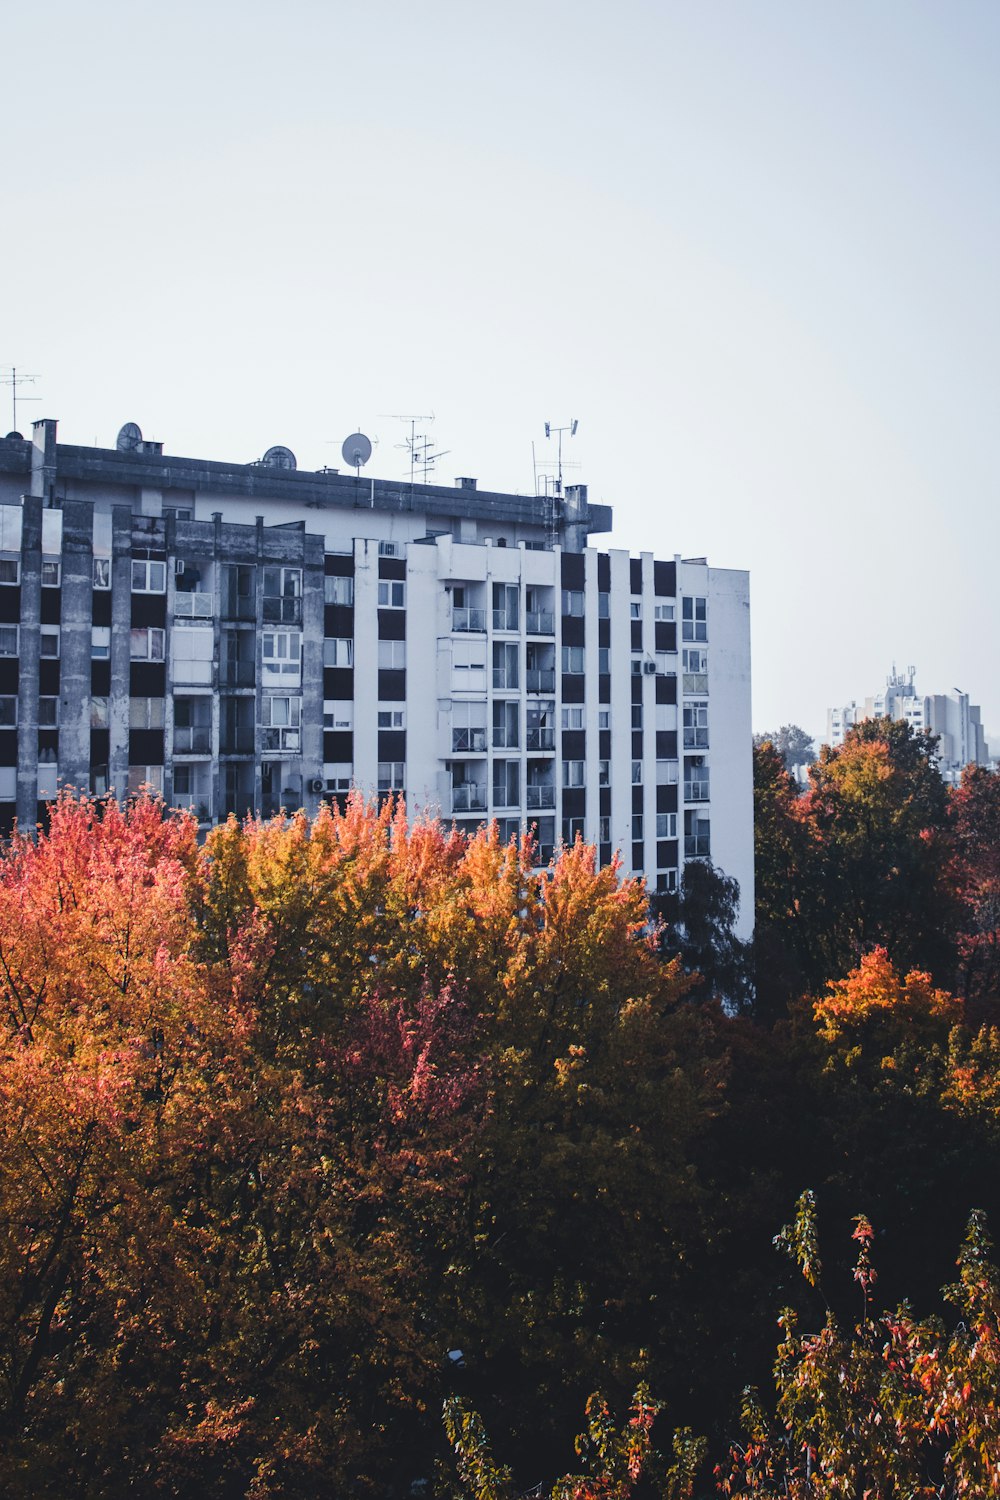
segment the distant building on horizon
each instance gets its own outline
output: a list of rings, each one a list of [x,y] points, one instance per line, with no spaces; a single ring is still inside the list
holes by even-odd
[[[926,732],[938,736],[937,763],[943,777],[947,782],[956,782],[968,764],[988,765],[990,758],[979,706],[971,703],[969,695],[956,689],[946,694],[919,695],[914,684],[915,666],[908,667],[905,675],[897,671],[894,664],[883,691],[864,700],[829,709],[827,715],[827,742],[832,748],[842,744],[849,730],[863,720],[884,717],[906,722],[917,732]]]

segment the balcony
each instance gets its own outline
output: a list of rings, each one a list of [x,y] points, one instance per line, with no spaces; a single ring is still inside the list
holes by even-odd
[[[543,692],[550,693],[555,691],[555,668],[528,668],[526,672],[526,691],[536,693]]]
[[[494,667],[492,677],[494,690],[518,690],[519,674],[516,666],[513,667]]]
[[[265,596],[263,600],[263,620],[267,623],[275,623],[301,625],[302,620],[302,599],[297,597],[275,596]]]
[[[178,726],[175,723],[173,735],[173,754],[178,755],[207,755],[211,753],[211,728],[207,726]]]
[[[526,614],[526,630],[528,634],[539,635],[554,635],[554,615],[551,611],[537,610],[528,610]]]
[[[485,811],[487,806],[487,789],[485,784],[469,783],[452,785],[452,812]]]
[[[505,809],[516,808],[520,806],[520,798],[516,788],[505,786],[501,784],[495,784],[493,791],[493,804],[496,809]]]
[[[684,802],[705,802],[710,799],[709,786],[709,779],[707,773],[697,779],[686,779],[684,783]]]
[[[494,724],[492,731],[492,744],[495,749],[517,749],[519,745],[519,730],[516,724],[512,725]]]
[[[486,753],[486,728],[469,728],[452,728],[452,746],[453,752],[463,752]]]
[[[526,786],[526,807],[529,811],[544,809],[550,809],[555,807],[555,786],[530,785]]]
[[[301,730],[297,727],[284,726],[280,727],[265,727],[262,731],[262,752],[267,753],[287,752],[299,754],[301,746]]]
[[[254,622],[256,618],[256,602],[253,597],[240,594],[232,589],[228,589],[223,596],[221,613],[224,620],[229,620],[247,622]]]
[[[463,607],[454,607],[452,613],[452,631],[458,633],[472,632],[479,633],[486,633],[486,609]]]
[[[708,673],[684,673],[682,679],[682,690],[684,694],[708,694]]]
[[[710,834],[706,833],[686,834],[684,840],[684,853],[686,859],[705,858],[710,857]]]
[[[526,734],[526,747],[528,751],[553,751],[555,747],[555,730],[551,728],[528,728]]]
[[[707,727],[685,727],[683,733],[683,749],[688,750],[707,750],[709,746],[709,732]]]
[[[223,661],[220,665],[219,674],[220,686],[224,688],[253,688],[256,683],[256,674],[255,661]]]
[[[177,592],[174,597],[174,616],[179,619],[211,619],[213,612],[213,596],[206,592]]]
[[[237,726],[224,729],[220,741],[220,754],[224,756],[253,754],[255,749],[255,732],[253,726]]]

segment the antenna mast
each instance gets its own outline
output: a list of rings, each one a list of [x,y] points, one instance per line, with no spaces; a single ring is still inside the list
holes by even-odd
[[[24,374],[18,375],[16,367],[11,366],[8,373],[0,374],[0,385],[10,386],[12,395],[12,429],[17,431],[17,407],[18,399],[17,390],[18,386],[27,383],[34,383],[38,376]],[[36,397],[22,396],[20,401],[38,401],[42,398]]]
[[[422,482],[426,483],[438,460],[448,454],[451,450],[435,451],[432,445],[432,439],[426,433],[417,433],[417,423],[432,423],[435,419],[434,414],[387,414],[391,419],[409,423],[411,434],[396,446],[408,452],[410,465],[410,484],[412,489],[417,469],[421,471]]]

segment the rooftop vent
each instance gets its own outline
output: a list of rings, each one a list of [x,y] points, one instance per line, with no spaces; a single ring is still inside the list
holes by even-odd
[[[462,490],[473,491],[477,489],[477,481],[475,477],[461,476],[457,476],[454,481],[455,487]]]

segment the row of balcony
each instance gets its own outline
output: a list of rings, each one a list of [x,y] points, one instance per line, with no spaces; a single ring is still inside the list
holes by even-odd
[[[494,787],[493,804],[495,808],[511,808],[523,806],[530,811],[556,808],[555,785],[529,785],[524,788],[523,805],[520,796],[514,796],[504,787]],[[487,783],[466,782],[452,785],[452,812],[486,811],[489,804]]]
[[[487,731],[483,728],[452,728],[452,752],[487,753]],[[528,728],[525,734],[525,748],[529,751],[553,751],[555,747],[555,730],[551,728]],[[494,725],[491,740],[493,748],[510,750],[520,748],[518,729],[513,726]]]

